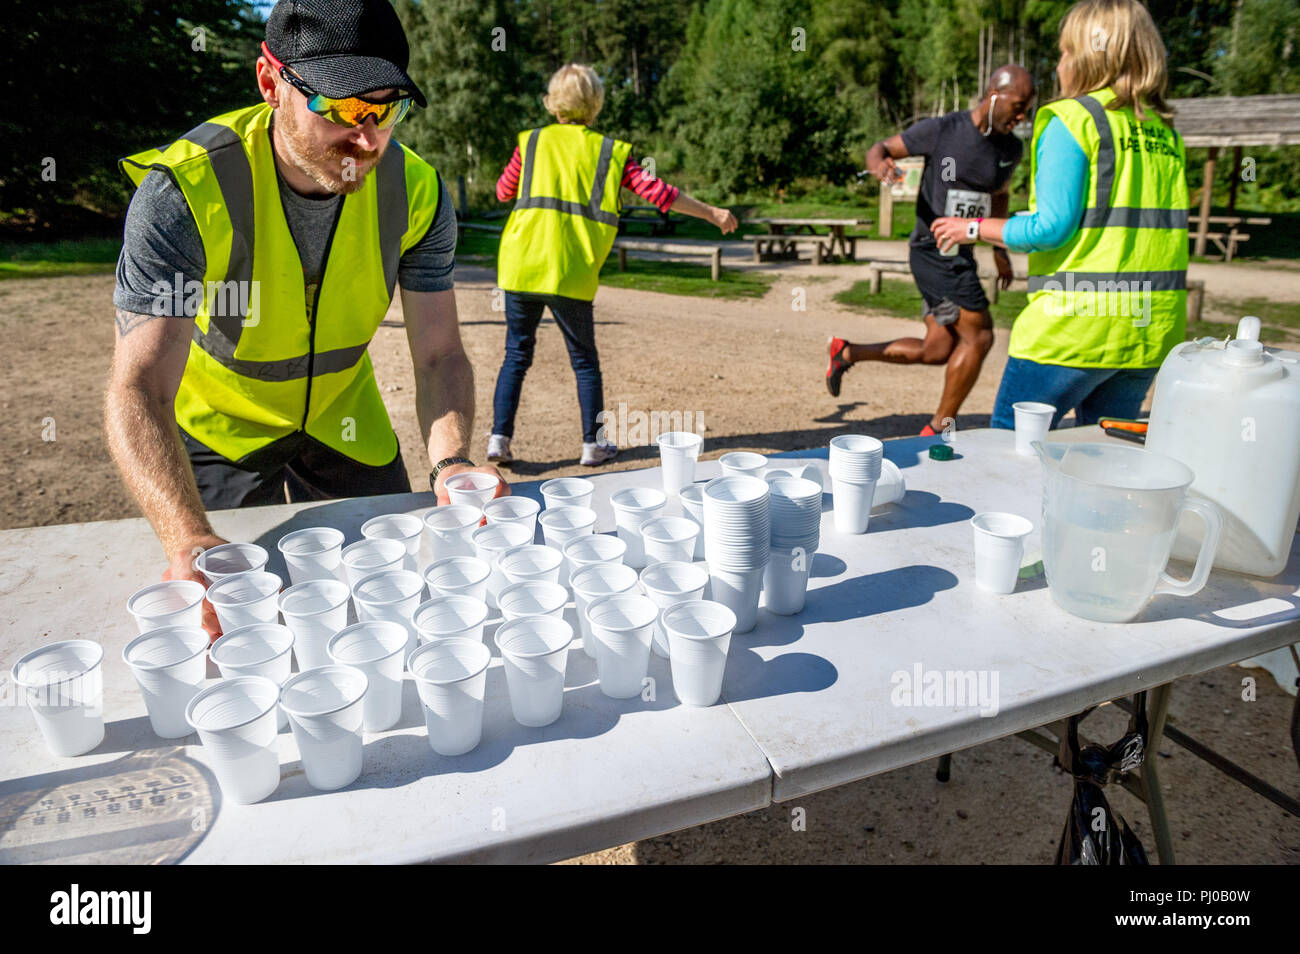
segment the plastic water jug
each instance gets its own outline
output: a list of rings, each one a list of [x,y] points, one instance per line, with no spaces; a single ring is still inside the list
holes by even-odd
[[[1215,567],[1268,577],[1277,575],[1286,565],[1300,515],[1300,353],[1262,346],[1258,339],[1260,320],[1252,316],[1241,319],[1236,338],[1225,342],[1206,338],[1176,346],[1163,363],[1157,376],[1145,448],[1183,462],[1195,473],[1191,494],[1218,505],[1224,517],[1223,535],[1214,563]],[[1176,558],[1189,561],[1197,552],[1193,523],[1183,521],[1172,551]]]
[[[1042,539],[1044,571],[1051,594],[1057,604],[1074,615],[1105,622],[1125,622],[1137,616],[1154,593],[1193,596],[1205,585],[1220,536],[1221,520],[1216,506],[1186,494],[1194,475],[1187,466],[1171,458],[1139,448],[1085,443],[1069,444],[1034,441],[1032,445],[1041,458],[1044,473]],[[1179,580],[1164,572],[1181,515],[1194,512],[1204,520],[1205,530],[1194,570],[1188,581]]]

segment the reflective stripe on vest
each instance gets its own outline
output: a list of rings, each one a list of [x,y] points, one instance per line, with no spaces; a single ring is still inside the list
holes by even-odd
[[[441,192],[435,169],[394,141],[359,190],[341,199],[315,300],[306,301],[301,262],[282,210],[269,133],[271,107],[261,105],[223,115],[195,128],[162,150],[151,150],[122,160],[122,168],[137,186],[151,169],[165,170],[181,189],[197,224],[206,259],[202,303],[196,314],[190,357],[176,399],[177,423],[195,438],[233,461],[300,429],[343,454],[375,467],[393,460],[397,447],[367,354],[368,344],[391,302],[402,253],[421,239],[433,220]]]
[[[1115,98],[1112,90],[1108,89],[1043,106],[1035,120],[1035,145],[1030,155],[1037,166],[1037,141],[1053,115],[1061,121],[1090,160],[1089,185],[1079,229],[1061,249],[1029,253],[1029,303],[1013,325],[1009,352],[1013,357],[1073,367],[1156,367],[1185,334],[1188,199],[1185,176],[1185,152],[1179,135],[1153,116],[1140,124],[1133,109],[1110,110],[1105,107]],[[1036,209],[1036,196],[1031,177],[1030,209]]]

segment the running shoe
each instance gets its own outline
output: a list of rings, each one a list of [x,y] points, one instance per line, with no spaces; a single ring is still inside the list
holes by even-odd
[[[852,364],[843,357],[849,343],[837,337],[831,337],[828,344],[828,354],[829,360],[826,375],[826,386],[831,396],[836,397],[840,396],[842,376]]]
[[[492,463],[511,464],[514,460],[510,448],[511,438],[497,434],[491,434],[488,439],[487,460]]]
[[[608,443],[588,443],[584,442],[582,450],[581,465],[591,467],[598,466],[614,458],[618,452],[618,446]]]

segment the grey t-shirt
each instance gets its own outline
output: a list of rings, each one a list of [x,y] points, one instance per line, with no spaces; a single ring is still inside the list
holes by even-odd
[[[117,264],[114,306],[125,311],[173,316],[174,304],[183,302],[182,296],[158,295],[154,286],[159,282],[172,289],[178,272],[184,281],[202,282],[206,263],[199,231],[184,195],[168,173],[155,169],[147,175],[132,198],[126,218],[123,247]],[[400,257],[398,275],[399,286],[409,291],[430,292],[452,289],[457,230],[455,210],[445,185],[440,182],[441,196],[437,213],[422,239]],[[313,300],[312,287],[320,282],[330,232],[341,196],[312,197],[298,194],[277,175],[286,220],[302,261],[308,303]]]

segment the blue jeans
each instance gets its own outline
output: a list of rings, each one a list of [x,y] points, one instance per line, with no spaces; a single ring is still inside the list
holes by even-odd
[[[1143,400],[1158,369],[1110,369],[1076,368],[1047,364],[1011,357],[1007,362],[1001,381],[990,426],[996,428],[1015,429],[1013,404],[1023,401],[1043,402],[1057,407],[1050,427],[1056,428],[1069,410],[1075,410],[1076,426],[1093,425],[1102,417],[1135,418],[1139,416]]]
[[[513,438],[515,417],[521,397],[524,378],[533,361],[537,329],[548,306],[564,337],[577,383],[584,442],[595,443],[598,428],[597,417],[603,406],[603,383],[595,341],[592,303],[559,296],[505,292],[506,336],[505,356],[497,380],[494,398],[494,416],[493,433]]]

